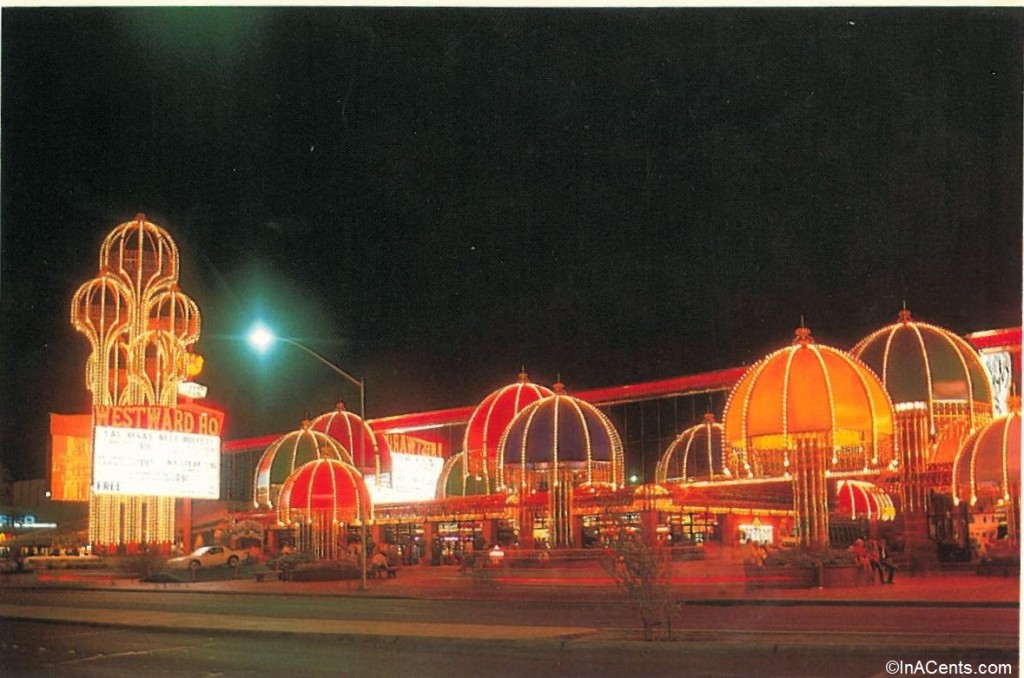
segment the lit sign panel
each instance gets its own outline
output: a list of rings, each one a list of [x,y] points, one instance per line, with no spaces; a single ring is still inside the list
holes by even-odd
[[[194,382],[179,382],[178,387],[178,394],[188,398],[197,399],[202,399],[206,397],[208,390],[207,386]]]
[[[92,447],[91,430],[92,420],[90,415],[67,415],[51,414],[51,439],[50,476],[51,500],[56,501],[88,501],[92,470]]]
[[[18,529],[52,529],[58,526],[56,522],[51,522],[37,521],[35,515],[11,516],[4,514],[0,514],[0,527]]]
[[[379,485],[375,476],[371,475],[366,476],[365,481],[374,503],[388,503],[431,500],[435,498],[436,486],[445,461],[439,457],[391,452],[392,470],[390,477],[382,475]]]
[[[422,456],[431,456],[438,457],[442,456],[442,446],[438,443],[408,435],[404,433],[394,433],[390,432],[383,435],[390,450],[399,450]]]
[[[182,405],[178,407],[154,406],[95,406],[94,413],[93,469],[92,491],[97,494],[122,494],[217,499],[220,494],[220,436],[224,413],[204,407]]]
[[[995,416],[1002,416],[1008,412],[1007,401],[1010,394],[1012,382],[1012,360],[1009,352],[1002,351],[990,353],[984,353],[979,356],[990,378],[992,389]]]

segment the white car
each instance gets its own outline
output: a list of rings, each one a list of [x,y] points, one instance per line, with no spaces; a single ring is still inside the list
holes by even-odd
[[[247,557],[246,553],[218,545],[202,547],[187,555],[172,558],[167,561],[168,567],[176,569],[187,569],[195,571],[203,567],[209,567],[224,566],[235,567]]]

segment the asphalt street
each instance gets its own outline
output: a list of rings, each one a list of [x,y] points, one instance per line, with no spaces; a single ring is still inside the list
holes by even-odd
[[[224,573],[216,580],[170,584],[145,583],[105,573],[43,572],[5,577],[0,584],[0,673],[4,676],[248,676],[252,675],[365,676],[848,676],[927,675],[928,666],[949,675],[979,675],[983,667],[1004,675],[1017,675],[1020,632],[1019,582],[1012,578],[987,578],[968,574],[904,577],[895,585],[829,589],[752,590],[719,563],[676,571],[674,593],[680,603],[673,621],[672,640],[643,643],[637,612],[613,585],[591,572],[506,573],[482,583],[451,568],[405,568],[395,580],[372,580],[368,591],[351,581],[306,583],[266,581]]]

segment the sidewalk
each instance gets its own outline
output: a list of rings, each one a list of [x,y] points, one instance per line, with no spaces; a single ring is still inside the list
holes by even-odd
[[[237,633],[254,632],[271,632],[277,634],[323,635],[351,639],[371,637],[378,638],[426,638],[456,640],[470,638],[477,640],[513,640],[530,641],[574,638],[596,633],[596,628],[578,627],[436,623],[358,620],[312,619],[246,616],[210,613],[182,613],[146,610],[111,609],[84,609],[80,608],[0,604],[0,618],[24,620],[193,631],[199,628]]]
[[[146,583],[105,572],[60,570],[5,576],[0,587],[23,588],[112,588],[119,590],[173,591],[287,595],[317,595],[433,599],[526,600],[588,602],[622,599],[622,593],[600,568],[545,568],[497,570],[482,578],[453,566],[430,567],[420,565],[401,567],[396,578],[368,579],[365,592],[359,580],[288,582],[271,579],[257,581],[253,575],[212,581],[172,583]],[[984,577],[969,573],[948,573],[914,576],[898,576],[892,586],[879,584],[839,588],[748,588],[742,566],[726,561],[697,561],[674,565],[672,581],[678,600],[695,604],[748,605],[842,605],[846,606],[883,605],[953,607],[1019,607],[1020,580],[1012,577]]]

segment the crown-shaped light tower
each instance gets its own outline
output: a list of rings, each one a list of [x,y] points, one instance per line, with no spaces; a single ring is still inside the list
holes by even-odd
[[[72,299],[71,322],[89,341],[91,350],[86,365],[86,386],[92,394],[93,405],[176,405],[179,383],[188,378],[191,359],[190,347],[200,338],[200,315],[197,304],[178,289],[179,257],[177,246],[166,231],[140,215],[116,227],[104,240],[100,250],[98,275],[80,286]],[[169,543],[174,541],[174,497],[93,494],[90,499],[89,538],[94,545],[131,545],[149,543]]]

